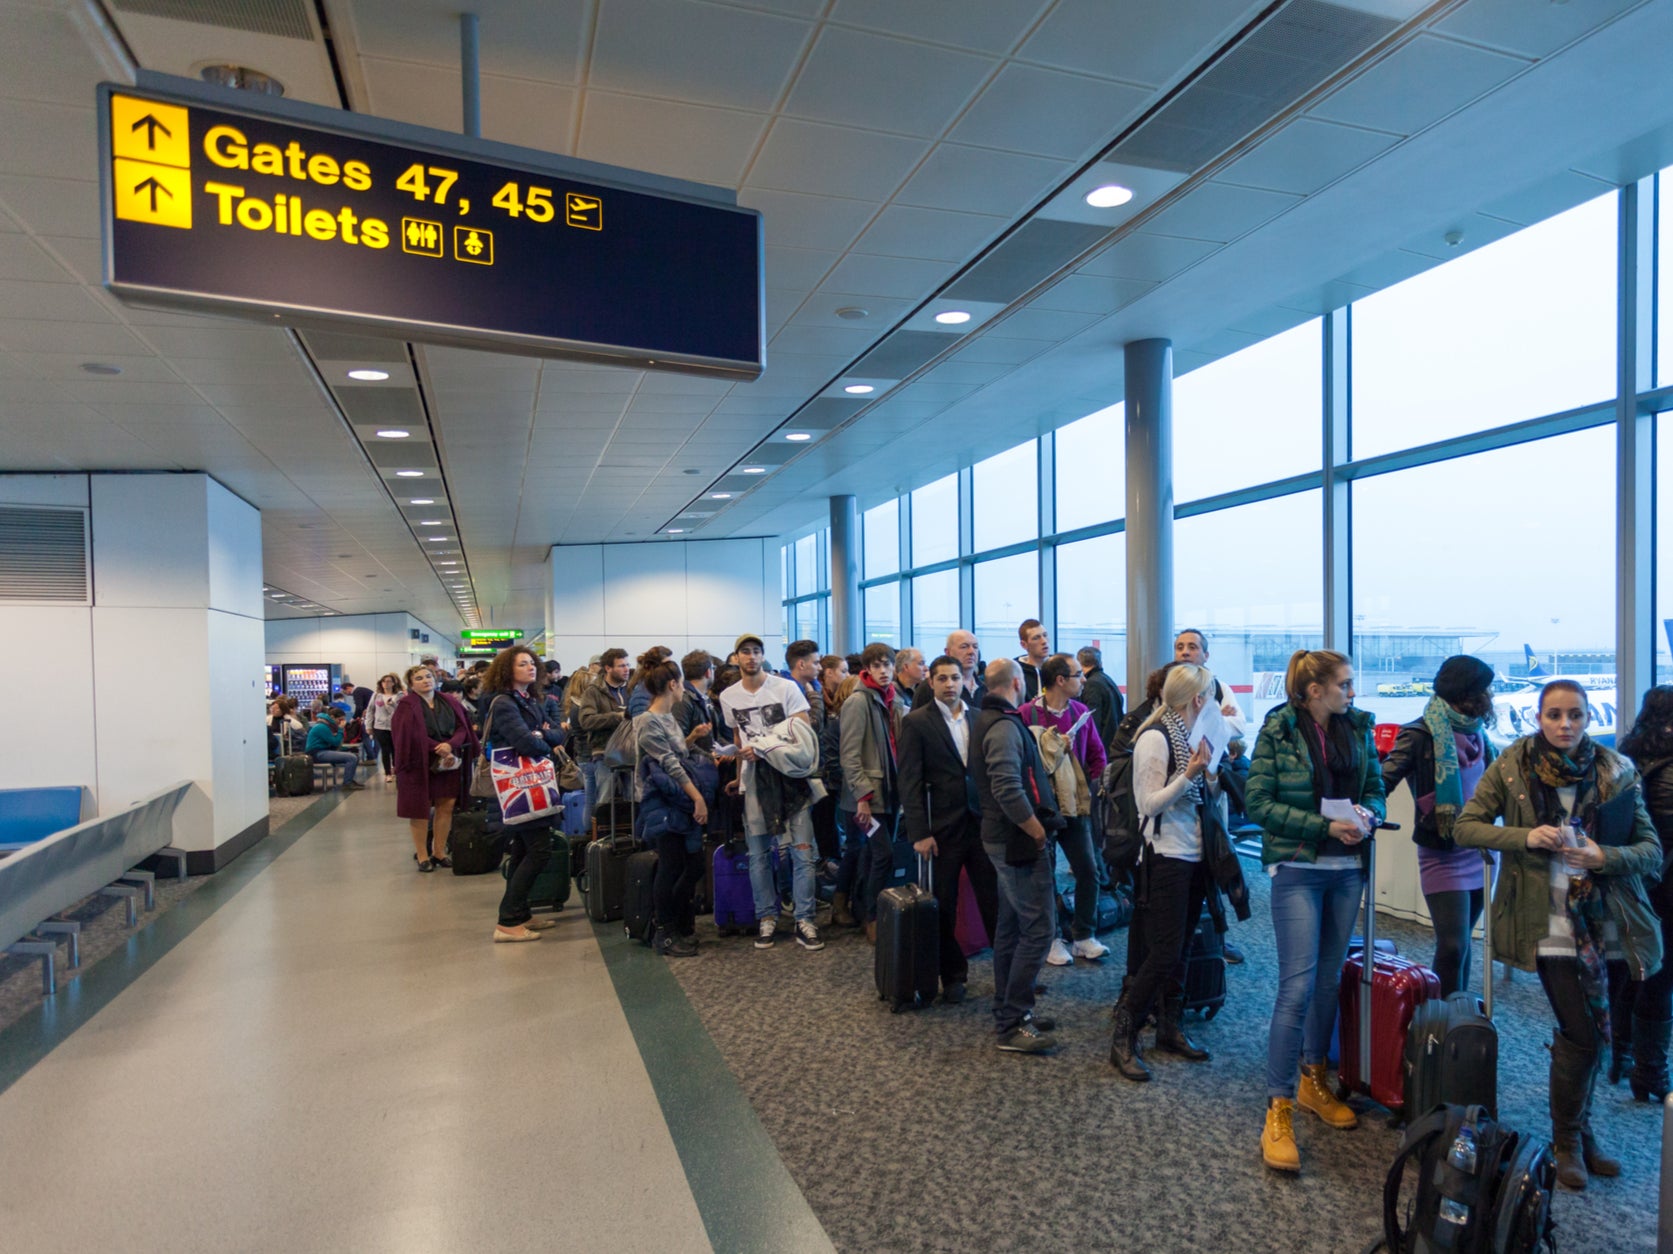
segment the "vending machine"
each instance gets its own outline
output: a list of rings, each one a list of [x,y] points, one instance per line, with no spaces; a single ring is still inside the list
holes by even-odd
[[[328,697],[335,692],[340,683],[342,667],[338,664],[308,663],[306,664],[283,664],[281,678],[283,694],[296,700],[300,708],[306,708],[317,696],[324,695]]]

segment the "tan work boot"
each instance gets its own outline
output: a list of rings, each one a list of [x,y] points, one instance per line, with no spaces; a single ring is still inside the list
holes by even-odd
[[[1261,1144],[1263,1160],[1268,1167],[1281,1171],[1300,1172],[1300,1158],[1293,1130],[1294,1103],[1288,1098],[1274,1097],[1269,1102]]]
[[[1297,1093],[1296,1104],[1316,1115],[1329,1126],[1342,1130],[1357,1128],[1357,1117],[1351,1108],[1337,1098],[1328,1085],[1326,1063],[1302,1067]]]

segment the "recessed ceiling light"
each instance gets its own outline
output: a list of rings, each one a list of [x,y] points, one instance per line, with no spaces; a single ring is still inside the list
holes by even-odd
[[[666,530],[668,534],[683,534],[684,530],[683,528],[670,528]]]
[[[860,384],[846,385],[844,391],[849,394],[854,395],[868,395],[875,391],[874,385]]]
[[[434,499],[430,498],[411,498],[409,503],[416,506],[435,504]]]
[[[785,438],[789,441],[796,442],[805,442],[812,439],[812,434],[804,432],[791,432],[786,434]]]
[[[862,320],[869,317],[869,310],[859,307],[848,306],[839,308],[834,311],[837,316],[846,320]]]
[[[717,500],[727,500],[732,499],[733,494],[728,492],[717,492],[710,494],[710,499]]]
[[[99,376],[116,376],[122,374],[122,367],[106,363],[89,362],[82,364],[80,368],[87,373]]]
[[[444,520],[419,520],[418,525],[425,526],[437,526],[444,525]]]
[[[682,473],[688,475],[699,475],[703,473],[702,469],[698,467],[683,468]]]
[[[1094,189],[1085,195],[1085,203],[1096,208],[1112,208],[1125,204],[1132,200],[1134,194],[1132,190],[1118,184],[1107,184]]]
[[[750,475],[758,475],[766,473],[766,468],[758,466],[747,466],[742,468],[742,473]]]
[[[446,542],[448,537],[441,535],[431,535],[424,538],[431,542]]]
[[[458,565],[458,561],[447,560],[435,563],[440,566],[454,566]]]
[[[366,368],[364,369],[354,369],[347,372],[347,378],[359,381],[384,381],[390,377],[389,372],[383,370]]]
[[[960,325],[971,320],[971,313],[961,310],[946,310],[935,315],[934,320],[939,323],[946,325]]]
[[[403,429],[380,429],[375,433],[379,438],[388,439],[402,439],[409,438],[410,432]]]
[[[423,477],[424,472],[417,470],[402,470],[396,472],[397,477],[412,478]]]

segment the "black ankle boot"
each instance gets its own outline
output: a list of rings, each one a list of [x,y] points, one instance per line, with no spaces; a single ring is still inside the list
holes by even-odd
[[[1634,1067],[1628,1078],[1634,1098],[1643,1102],[1664,1100],[1670,1088],[1668,1062],[1669,1042],[1673,1029],[1673,1022],[1665,1020],[1655,1021],[1634,1017]]]
[[[1126,1003],[1122,1002],[1117,1006],[1114,1019],[1110,1059],[1111,1063],[1125,1079],[1135,1082],[1144,1082],[1151,1080],[1151,1074],[1144,1062],[1137,1040],[1137,1029]]]
[[[1195,1044],[1184,1032],[1181,1025],[1183,1010],[1183,996],[1165,998],[1159,1014],[1155,1040],[1156,1047],[1194,1062],[1209,1061],[1210,1054]]]

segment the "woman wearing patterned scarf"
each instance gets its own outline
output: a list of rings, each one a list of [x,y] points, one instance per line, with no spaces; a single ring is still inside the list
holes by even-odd
[[[1205,667],[1180,663],[1167,674],[1159,701],[1134,740],[1133,777],[1134,802],[1144,831],[1145,849],[1138,873],[1139,889],[1135,929],[1142,927],[1148,942],[1144,960],[1116,1007],[1110,1061],[1128,1081],[1146,1081],[1152,1078],[1139,1049],[1138,1034],[1158,996],[1156,1048],[1196,1061],[1210,1058],[1185,1035],[1181,1026],[1184,998],[1182,977],[1185,946],[1201,915],[1210,882],[1204,865],[1200,806],[1219,803],[1218,777],[1206,773],[1211,754],[1205,740],[1194,752],[1189,745],[1190,731],[1214,690],[1214,677]]]
[[[1476,658],[1462,655],[1448,658],[1439,669],[1433,684],[1434,694],[1420,718],[1402,727],[1394,746],[1381,768],[1385,791],[1391,793],[1402,780],[1409,781],[1417,816],[1414,831],[1420,878],[1436,938],[1434,962],[1443,997],[1470,986],[1470,937],[1482,911],[1484,898],[1483,860],[1478,850],[1458,848],[1453,839],[1454,822],[1494,755],[1485,730],[1491,722],[1493,668]]]
[[[1661,935],[1641,878],[1661,869],[1661,847],[1638,787],[1638,775],[1629,761],[1588,737],[1589,710],[1584,689],[1572,680],[1556,680],[1540,691],[1538,733],[1517,741],[1487,769],[1453,827],[1458,845],[1499,849],[1505,859],[1492,906],[1496,953],[1524,969],[1537,971],[1556,1018],[1549,1073],[1551,1114],[1559,1184],[1573,1191],[1586,1188],[1590,1175],[1619,1176],[1621,1163],[1605,1154],[1594,1136],[1590,1118],[1593,1090],[1611,1034],[1610,983],[1653,976],[1663,960]]]

